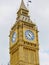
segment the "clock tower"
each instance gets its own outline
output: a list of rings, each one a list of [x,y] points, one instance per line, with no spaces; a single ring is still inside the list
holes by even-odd
[[[38,29],[36,25],[37,24],[34,24],[31,20],[29,14],[28,16],[29,12],[29,11],[26,7],[23,1],[23,0],[22,1],[20,7],[17,13],[17,20],[11,29],[9,37],[10,39],[9,38],[10,50],[10,65],[39,65],[39,48],[38,35]]]

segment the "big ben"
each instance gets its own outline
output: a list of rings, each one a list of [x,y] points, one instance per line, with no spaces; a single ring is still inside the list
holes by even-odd
[[[32,22],[29,15],[29,11],[26,7],[23,0],[21,2],[21,3],[20,7],[17,13],[17,18],[15,19],[17,19],[15,23],[11,29],[9,37],[10,37],[9,42],[10,46],[10,50],[9,48],[10,52],[10,65],[39,65],[39,48],[38,35],[38,30],[37,25]]]

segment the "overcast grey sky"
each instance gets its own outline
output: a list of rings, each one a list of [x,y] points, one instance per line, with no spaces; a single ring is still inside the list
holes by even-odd
[[[40,55],[39,59],[40,57],[40,65],[49,65],[49,38],[48,40],[49,36],[49,0],[30,0],[33,2],[29,5],[28,9],[29,8],[30,13],[29,14],[31,18],[31,20],[37,24],[39,31],[39,39],[40,51],[39,55],[40,53],[39,57]],[[5,65],[9,62],[9,37],[8,36],[10,32],[10,30],[13,24],[15,23],[16,19],[16,12],[18,11],[20,4],[21,0],[0,0],[0,65],[3,63]],[[25,4],[26,5],[27,5],[27,1],[29,0],[24,0]]]

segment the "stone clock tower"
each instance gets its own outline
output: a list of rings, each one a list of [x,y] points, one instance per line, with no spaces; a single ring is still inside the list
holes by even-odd
[[[30,18],[28,14],[29,12],[25,5],[24,4],[23,0],[22,1],[20,7],[17,13],[17,20],[11,29],[9,37],[10,37],[10,43],[9,41],[10,47],[10,65],[39,65],[39,50],[38,37],[38,30],[36,24],[33,23]]]

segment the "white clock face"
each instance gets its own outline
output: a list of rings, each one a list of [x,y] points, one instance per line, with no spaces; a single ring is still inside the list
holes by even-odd
[[[28,30],[27,30],[26,29],[25,34],[26,39],[31,40],[35,39],[34,38],[34,33],[32,31]]]
[[[17,40],[16,39],[17,36],[15,31],[12,36],[12,41],[13,43]]]

